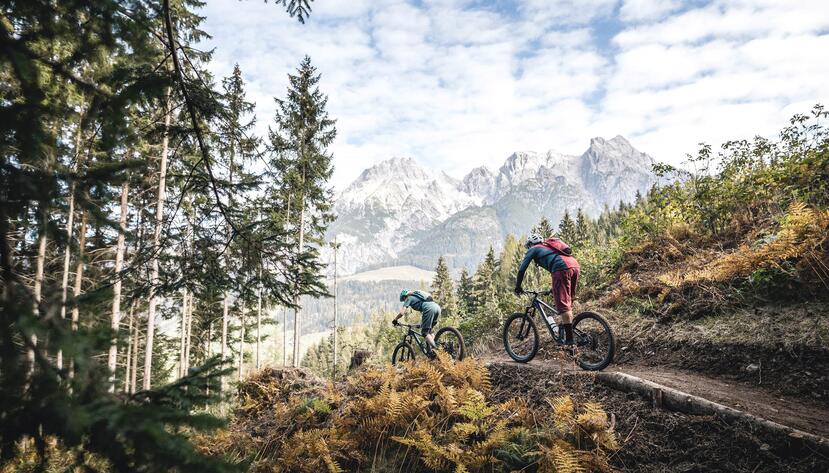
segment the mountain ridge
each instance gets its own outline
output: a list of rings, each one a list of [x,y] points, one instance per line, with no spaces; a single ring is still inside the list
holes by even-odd
[[[645,192],[659,180],[652,170],[656,160],[637,149],[622,135],[609,139],[593,137],[586,151],[579,155],[567,155],[551,150],[545,152],[517,151],[509,155],[495,173],[486,166],[473,167],[462,179],[453,178],[442,171],[427,168],[410,157],[392,157],[367,168],[340,193],[335,204],[335,211],[338,217],[329,230],[329,237],[342,242],[339,271],[344,274],[391,265],[409,264],[428,269],[433,268],[438,256],[445,255],[451,269],[475,266],[491,244],[497,248],[507,233],[525,233],[545,215],[555,225],[567,209],[573,212],[580,208],[589,215],[596,217],[605,206],[631,201],[637,192]]]

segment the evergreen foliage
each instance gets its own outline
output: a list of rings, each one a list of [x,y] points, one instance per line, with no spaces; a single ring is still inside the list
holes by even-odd
[[[271,173],[276,171],[280,174],[273,177],[274,186],[268,193],[273,197],[287,202],[283,221],[292,231],[293,253],[290,264],[284,271],[292,281],[293,306],[297,306],[301,296],[306,295],[317,297],[327,295],[327,289],[322,282],[321,272],[323,268],[318,249],[323,243],[324,234],[333,217],[331,210],[333,195],[327,183],[333,173],[332,156],[327,149],[336,136],[335,120],[329,118],[326,108],[328,98],[319,90],[320,75],[312,65],[307,55],[302,61],[295,75],[289,74],[289,84],[286,99],[276,99],[277,108],[274,119],[274,126],[269,133],[270,149],[273,154],[270,165]],[[294,344],[293,365],[299,366],[298,342],[300,333],[299,312],[294,315]]]
[[[294,304],[294,293],[323,294],[321,276],[312,270],[297,281],[283,270],[290,266],[317,268],[307,250],[298,259],[283,242],[293,229],[284,219],[285,197],[265,203],[257,198],[270,181],[291,181],[294,175],[259,175],[250,164],[259,155],[257,138],[250,136],[253,122],[238,66],[219,91],[205,69],[211,55],[193,47],[208,34],[201,30],[200,1],[33,0],[2,5],[0,79],[5,99],[0,105],[0,277],[3,281],[0,317],[0,462],[6,464],[14,459],[63,470],[96,465],[115,471],[227,471],[236,469],[223,462],[205,458],[188,444],[191,432],[218,427],[219,420],[197,412],[217,400],[219,378],[227,372],[216,358],[216,302],[231,290],[236,315],[250,308],[255,287],[268,287],[267,303]],[[180,319],[181,337],[162,334],[153,321],[145,322],[151,304],[161,319]],[[282,3],[289,13],[304,21],[310,10],[308,1]],[[249,315],[235,327],[250,341]],[[323,167],[316,184],[330,177],[330,166]],[[139,390],[136,381],[145,378],[151,389]],[[109,355],[116,369],[111,374],[105,361]],[[181,378],[170,383],[177,364]],[[313,215],[325,222],[325,212]]]
[[[564,216],[559,224],[558,229],[557,236],[565,242],[569,244],[573,244],[572,242],[576,241],[578,237],[576,224],[570,215],[569,210],[565,210]]]
[[[462,319],[468,318],[472,313],[474,303],[473,300],[473,281],[466,268],[462,268],[461,271],[457,287],[457,296],[459,316],[460,315]]]
[[[442,255],[438,260],[436,268],[436,273],[430,288],[432,297],[441,307],[441,316],[447,320],[456,318],[458,314],[458,306],[455,291],[454,283],[452,279],[447,266]]]

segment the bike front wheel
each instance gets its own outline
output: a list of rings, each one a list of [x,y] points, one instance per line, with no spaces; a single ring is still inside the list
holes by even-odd
[[[411,361],[415,359],[415,353],[413,347],[409,343],[405,342],[401,342],[396,345],[393,351],[392,358],[392,365],[397,365],[397,363],[402,362]]]
[[[536,324],[531,317],[524,313],[513,313],[506,321],[504,325],[503,336],[504,347],[508,355],[514,360],[518,362],[525,363],[531,361],[537,353],[539,348],[539,336]]]
[[[583,370],[596,371],[606,368],[613,360],[615,349],[615,337],[609,323],[600,315],[593,312],[584,312],[577,315],[573,322],[574,341],[578,350],[576,362]]]

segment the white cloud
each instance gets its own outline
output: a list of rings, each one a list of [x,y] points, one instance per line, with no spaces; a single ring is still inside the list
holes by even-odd
[[[421,162],[459,176],[477,165],[500,166],[507,155],[518,149],[582,152],[593,136],[627,135],[639,149],[676,164],[702,140],[716,144],[723,140],[776,132],[793,111],[802,111],[829,97],[829,62],[824,58],[829,47],[829,4],[821,1],[716,0],[694,8],[673,0],[660,2],[640,0],[524,0],[515,11],[505,11],[502,3],[489,5],[477,0],[316,0],[311,18],[302,26],[271,3],[210,0],[203,12],[217,52],[210,68],[217,78],[229,74],[235,62],[239,62],[248,85],[249,98],[257,102],[258,132],[264,134],[275,110],[272,97],[284,95],[289,74],[307,53],[323,75],[321,89],[329,95],[329,113],[338,120],[339,135],[335,145],[335,184],[342,189],[368,165],[393,156],[414,156]],[[597,28],[617,28],[608,47],[608,33]]]
[[[678,10],[682,5],[681,0],[624,0],[620,8],[620,16],[623,21],[631,22],[663,18],[668,13]]]

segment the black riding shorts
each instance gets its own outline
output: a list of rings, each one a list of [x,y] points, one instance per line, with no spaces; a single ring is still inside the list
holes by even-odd
[[[436,326],[439,317],[441,313],[440,307],[435,304],[435,308],[426,308],[422,311],[421,324],[421,333],[424,337],[429,334],[434,326]]]

